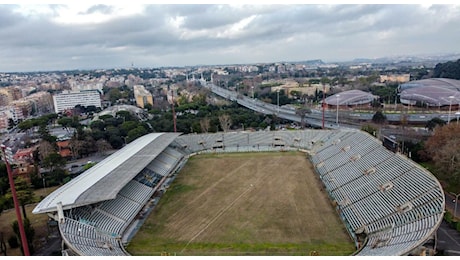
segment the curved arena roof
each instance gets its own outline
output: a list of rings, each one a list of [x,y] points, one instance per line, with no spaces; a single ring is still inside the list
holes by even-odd
[[[378,97],[369,93],[359,90],[347,90],[349,91],[344,91],[333,95],[326,98],[325,101],[326,104],[336,106],[337,104],[341,106],[344,105],[358,105],[367,104],[371,102]]]
[[[419,102],[424,105],[433,106],[441,106],[456,105],[460,104],[460,80],[438,78],[434,78],[432,79],[428,79],[413,81],[406,83],[400,85],[400,97],[401,103],[405,104],[409,104],[413,105]]]
[[[430,78],[432,79],[427,79],[411,81],[400,85],[399,87],[400,91],[403,91],[408,89],[415,88],[430,86],[435,86],[448,89],[460,91],[460,80],[451,79],[445,78]]]
[[[86,171],[50,194],[33,209],[33,214],[57,211],[57,203],[62,203],[63,210],[67,209],[96,203],[102,201],[114,199],[120,190],[169,145],[181,133],[151,133],[135,140]]]

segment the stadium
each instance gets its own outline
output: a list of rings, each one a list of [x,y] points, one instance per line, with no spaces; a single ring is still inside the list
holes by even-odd
[[[442,78],[430,78],[432,79],[427,79],[412,81],[402,84],[399,87],[401,103],[407,105],[417,105],[429,107],[448,107],[453,106],[457,107],[460,103],[460,81],[458,80]]]
[[[328,106],[333,106],[331,107],[340,106],[363,106],[370,105],[374,99],[377,99],[378,97],[366,92],[359,90],[347,90],[349,91],[344,91],[333,95],[326,98],[324,101]]]
[[[130,255],[124,248],[142,224],[142,220],[157,203],[190,157],[200,153],[210,153],[299,151],[304,153],[313,166],[325,190],[356,247],[353,255],[362,256],[395,255],[416,255],[425,254],[435,239],[436,232],[443,219],[445,203],[443,190],[437,179],[422,167],[400,154],[389,151],[374,137],[359,130],[314,130],[283,131],[233,132],[205,134],[153,133],[138,138],[49,195],[34,208],[33,214],[45,213],[58,222],[58,226],[63,242],[62,255],[86,255],[119,256]]]

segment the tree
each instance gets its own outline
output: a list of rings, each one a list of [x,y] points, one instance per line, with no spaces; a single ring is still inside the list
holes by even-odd
[[[69,142],[69,146],[72,152],[72,156],[75,158],[79,158],[81,156],[83,149],[84,145],[84,141],[80,140],[77,139],[75,135]]]
[[[111,103],[114,104],[122,97],[122,95],[119,89],[117,88],[113,88],[107,93],[107,97],[108,96]]]
[[[305,118],[307,113],[310,114],[312,113],[311,109],[304,107],[301,108],[296,110],[296,114],[300,116],[301,118],[301,125],[302,129],[304,129],[306,124],[306,122]]]
[[[458,61],[449,61],[445,63],[438,63],[435,67],[433,71],[433,77],[438,78],[443,78],[460,79],[460,59],[456,60]]]
[[[54,146],[49,142],[44,140],[42,140],[39,145],[39,157],[42,162],[49,154],[57,152]]]
[[[454,124],[447,124],[447,125],[436,127],[432,136],[426,141],[424,150],[427,155],[427,157],[432,159],[439,175],[437,177],[446,181],[451,187],[456,188],[456,191],[460,190],[460,125]]]
[[[23,221],[24,230],[30,254],[33,255],[35,251],[34,252],[33,242],[35,234],[35,231],[30,222],[28,218],[24,218]],[[20,234],[19,229],[18,221],[16,219],[12,224],[12,228],[18,240],[22,242]],[[21,251],[24,255],[22,244],[21,246]]]
[[[27,181],[23,178],[23,177],[19,176],[14,179],[17,198],[20,205],[22,209],[22,213],[24,218],[27,218],[25,207],[25,205],[26,205],[33,202],[34,200],[34,195],[31,187]],[[9,189],[10,193],[7,194],[6,198],[8,199],[12,199],[11,189],[10,191]]]
[[[116,113],[116,117],[118,118],[122,118],[124,120],[121,122],[130,121],[136,121],[136,117],[134,117],[131,113],[131,112],[125,110],[121,110]]]
[[[102,139],[96,141],[96,145],[98,149],[98,152],[102,154],[105,154],[105,152],[112,149],[112,147],[106,140]]]
[[[232,120],[230,116],[227,114],[223,114],[218,117],[219,118],[219,122],[221,127],[224,132],[227,132],[230,128],[232,124]]]
[[[142,126],[141,126],[136,127],[136,128],[129,131],[127,136],[126,138],[126,142],[128,143],[148,133],[146,129]]]
[[[66,161],[60,154],[56,153],[50,153],[49,155],[45,157],[42,163],[43,167],[48,168],[50,172],[52,172],[56,169],[59,169],[66,165]]]
[[[207,117],[204,118],[200,120],[200,125],[202,133],[208,133],[208,131],[210,127],[210,119]]]
[[[103,120],[94,120],[96,121],[92,121],[90,125],[90,128],[94,130],[94,129],[98,129],[102,131],[105,129],[106,125]]]
[[[126,121],[122,123],[120,129],[121,129],[124,136],[126,136],[128,132],[138,127],[139,125],[139,123],[135,121]]]
[[[10,186],[9,185],[8,175],[7,170],[5,163],[4,163],[0,161],[0,195],[5,195],[8,190]]]
[[[386,117],[380,110],[378,111],[374,114],[372,118],[372,122],[373,122],[377,124],[381,124],[385,123],[386,119]]]
[[[108,141],[113,148],[115,149],[119,149],[123,146],[124,142],[124,141],[120,136],[114,135],[110,135]]]
[[[429,131],[433,131],[434,130],[436,126],[443,126],[447,123],[445,121],[440,118],[436,117],[428,121],[427,122],[425,126]]]

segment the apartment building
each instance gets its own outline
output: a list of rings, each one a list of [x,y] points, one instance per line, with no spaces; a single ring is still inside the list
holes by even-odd
[[[93,106],[100,108],[102,107],[101,100],[101,96],[99,91],[95,90],[87,90],[83,91],[64,91],[59,94],[53,95],[53,100],[55,112],[58,113],[62,112],[67,109],[73,109],[75,106],[80,105],[84,107]]]
[[[151,93],[145,89],[143,85],[135,85],[134,87],[133,85],[134,92],[134,96],[136,101],[136,105],[139,107],[144,108],[146,104],[154,105],[153,104],[153,98]]]

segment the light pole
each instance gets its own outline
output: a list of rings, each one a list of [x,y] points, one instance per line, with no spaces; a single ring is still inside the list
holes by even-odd
[[[454,97],[455,96],[450,96],[448,97],[449,99],[449,109],[448,118],[448,123],[447,121],[448,125],[450,122],[451,110],[452,104],[452,100]]]
[[[457,126],[459,122],[460,111],[455,113],[457,120],[456,119],[457,122]]]
[[[251,86],[252,92],[252,99],[254,99],[254,86]]]
[[[42,174],[43,185],[45,193],[45,195],[49,195],[47,193],[46,183],[45,178],[45,176],[42,172],[41,176]],[[126,144],[126,141],[125,142]]]
[[[459,194],[450,193],[455,196],[455,200],[454,213],[454,218],[456,218],[456,214],[458,201],[458,197],[460,196],[460,192]]]
[[[7,169],[8,176],[12,195],[16,213],[21,240],[21,242],[25,256],[30,256],[27,239],[26,236],[24,228],[20,210],[17,196],[15,188],[14,181],[11,170],[11,167],[9,163],[9,160],[5,151],[6,147],[3,143],[0,147],[2,151]]]
[[[277,112],[279,115],[279,95],[280,89],[277,89]]]
[[[338,93],[336,96],[336,124],[338,128],[339,126],[338,119],[338,115],[339,99],[340,95]]]

